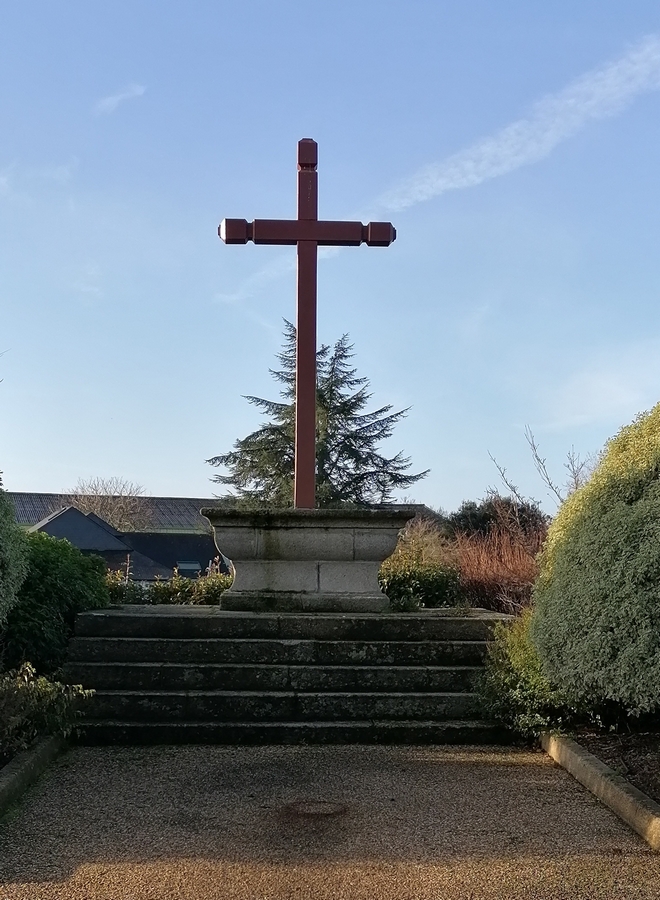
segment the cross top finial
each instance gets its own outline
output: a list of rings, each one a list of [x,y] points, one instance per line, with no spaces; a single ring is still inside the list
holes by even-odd
[[[318,162],[318,145],[313,139],[305,138],[298,142],[298,165],[299,169],[316,169]]]

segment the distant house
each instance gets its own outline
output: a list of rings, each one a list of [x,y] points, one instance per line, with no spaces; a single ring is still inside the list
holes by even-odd
[[[202,507],[215,505],[213,499],[141,497],[146,510],[149,530],[119,531],[94,513],[85,513],[70,504],[70,500],[57,494],[7,492],[14,505],[17,522],[29,531],[40,531],[58,538],[66,538],[83,552],[96,554],[104,558],[110,569],[128,571],[135,581],[147,581],[171,577],[175,567],[182,576],[194,577],[204,573],[212,562],[219,557],[221,571],[229,571],[229,561],[219,553],[215,545],[209,523],[199,512]]]

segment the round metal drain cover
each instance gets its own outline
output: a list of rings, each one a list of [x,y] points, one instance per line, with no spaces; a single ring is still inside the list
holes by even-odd
[[[329,801],[310,799],[298,800],[288,804],[283,808],[288,815],[310,818],[339,816],[346,813],[347,809],[346,805],[341,803]]]

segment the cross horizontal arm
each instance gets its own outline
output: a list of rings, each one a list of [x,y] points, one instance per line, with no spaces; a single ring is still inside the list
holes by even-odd
[[[303,219],[287,220],[273,220],[257,219],[252,222],[242,219],[224,219],[219,228],[219,236],[226,244],[244,244],[252,240],[255,244],[294,245],[301,241],[314,241],[321,246],[357,246],[364,242],[370,246],[389,246],[396,238],[396,231],[390,222],[372,222],[365,225],[360,222],[307,220]]]

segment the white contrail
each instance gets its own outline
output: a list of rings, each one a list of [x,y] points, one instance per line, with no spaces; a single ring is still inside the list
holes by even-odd
[[[528,117],[515,121],[494,134],[443,160],[425,167],[382,196],[364,212],[364,219],[377,218],[379,213],[402,210],[448,191],[471,187],[547,157],[557,145],[571,136],[591,121],[613,116],[624,109],[641,92],[660,89],[660,35],[649,35],[617,60],[583,75],[558,93],[549,95],[537,102]],[[249,277],[234,294],[216,296],[226,302],[240,302],[261,291],[265,285],[295,269],[295,257],[287,254]],[[324,248],[326,256],[334,255],[340,248]]]
[[[390,210],[401,210],[451,190],[471,187],[547,157],[557,145],[574,134],[589,122],[613,116],[622,110],[640,93],[660,89],[660,35],[649,35],[618,60],[583,75],[560,92],[547,96],[535,104],[529,116],[516,121],[494,134],[439,162],[426,166],[401,184],[379,198],[378,206]]]
[[[141,96],[145,93],[146,89],[145,85],[135,84],[130,84],[124,90],[101,99],[95,105],[93,111],[95,115],[109,114],[115,111],[118,106],[123,102],[130,99]]]

